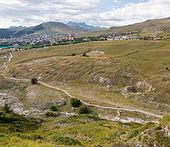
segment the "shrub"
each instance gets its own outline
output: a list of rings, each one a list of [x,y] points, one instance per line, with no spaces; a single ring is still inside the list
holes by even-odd
[[[41,140],[44,138],[40,135],[36,134],[30,134],[32,135],[20,133],[16,133],[15,135],[20,138],[22,139],[35,140],[33,141],[37,140]]]
[[[78,145],[82,145],[80,141],[78,140],[67,137],[59,137],[55,136],[53,139],[54,142],[61,145],[64,145],[71,146],[69,145],[73,146]]]
[[[11,113],[12,111],[9,105],[7,104],[5,104],[4,108],[3,106],[3,111],[6,113]]]
[[[161,119],[161,124],[164,126],[170,125],[170,114],[169,114],[165,116]]]
[[[88,107],[84,105],[83,104],[80,108],[78,113],[81,114],[88,114],[92,113],[92,110]]]
[[[58,111],[57,107],[55,106],[50,106],[50,110],[53,111]]]
[[[85,53],[83,53],[82,56],[85,57],[90,57]]]
[[[80,100],[75,98],[74,98],[72,99],[71,99],[70,103],[72,107],[77,108],[81,106],[82,104]]]
[[[167,71],[169,71],[169,68],[167,67],[164,69]]]
[[[31,81],[32,84],[34,85],[38,83],[38,79],[36,78],[32,78]]]
[[[134,128],[136,129],[133,129],[129,132],[128,137],[129,138],[133,138],[139,135],[140,131],[138,128]]]
[[[25,117],[21,116],[18,115],[11,112],[12,113],[5,113],[1,115],[0,116],[0,123],[1,125],[5,124],[6,127],[6,125],[8,126],[5,130],[5,132],[24,132],[37,129],[40,125],[33,119],[29,118],[31,119],[26,119]]]
[[[56,117],[56,114],[50,111],[45,114],[47,118],[48,117]]]

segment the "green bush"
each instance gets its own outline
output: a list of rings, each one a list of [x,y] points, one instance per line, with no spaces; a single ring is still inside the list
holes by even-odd
[[[161,119],[161,124],[164,126],[170,125],[170,114],[165,116]]]
[[[48,117],[56,117],[56,114],[50,111],[45,114],[47,118]]]
[[[136,129],[133,129],[129,132],[128,137],[129,138],[133,138],[139,135],[140,131],[138,128],[134,128]]]
[[[82,104],[80,100],[75,98],[74,98],[72,99],[71,99],[70,103],[72,107],[77,108],[81,106]]]
[[[64,145],[71,146],[69,145],[73,146],[78,145],[82,145],[82,143],[78,140],[67,137],[61,137],[55,136],[53,139],[54,142],[61,145]]]
[[[32,84],[34,85],[38,83],[38,79],[36,78],[32,78],[31,81]]]
[[[11,113],[12,111],[9,105],[7,104],[5,104],[4,108],[3,106],[3,111],[6,113]]]
[[[87,106],[83,105],[79,108],[79,112],[77,113],[82,114],[91,114],[92,112],[92,110]]]
[[[25,132],[29,130],[33,130],[37,129],[40,125],[33,119],[26,119],[25,117],[17,115],[11,112],[12,113],[4,113],[0,115],[0,125],[4,126],[2,125],[8,126],[6,130],[4,131],[7,132]]]
[[[33,141],[37,140],[41,140],[44,138],[40,135],[36,134],[30,134],[32,135],[21,133],[16,133],[15,135],[20,138],[22,139],[35,140]]]
[[[58,111],[58,108],[55,106],[50,106],[50,110],[53,111]]]

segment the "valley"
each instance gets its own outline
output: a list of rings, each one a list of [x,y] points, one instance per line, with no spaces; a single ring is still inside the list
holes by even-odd
[[[170,13],[169,9],[170,5],[170,0],[55,0],[10,0],[8,1],[0,0],[0,147],[170,147]]]
[[[132,41],[130,41],[131,46],[126,49],[121,46],[130,44],[128,40],[123,42],[97,42],[97,46],[95,43],[90,43],[52,48],[27,51],[16,53],[12,61],[5,72],[11,77],[13,76],[17,78],[30,79],[34,77],[39,77],[42,81],[54,86],[61,88],[74,95],[90,102],[98,104],[114,105],[115,102],[120,108],[122,104],[131,107],[142,107],[142,109],[154,111],[155,110],[160,109],[160,113],[167,114],[169,107],[165,104],[168,104],[168,98],[158,98],[157,95],[168,92],[166,85],[168,85],[168,69],[168,51],[169,43],[165,41],[149,41],[144,43],[147,44],[139,49],[137,48],[145,41],[134,41],[134,46]],[[85,52],[92,52],[97,50],[105,52],[104,54],[95,56],[87,57],[81,56]],[[164,91],[159,91],[160,87],[156,84],[159,80],[161,86],[165,86]],[[153,102],[157,102],[158,105],[150,106]],[[166,79],[166,82],[163,84],[161,79]],[[133,89],[128,91],[128,85]],[[76,54],[76,56],[68,56],[72,54]],[[146,105],[150,102],[149,106]],[[136,93],[134,88],[136,87]],[[166,52],[167,58],[165,55]]]
[[[25,136],[21,133],[18,135],[14,133],[10,138],[13,145],[15,139],[20,140],[23,136],[25,139],[23,143],[40,146],[50,142],[47,146],[53,146],[54,144],[63,145],[73,145],[82,146],[83,144],[94,145],[101,144],[106,146],[111,145],[134,145],[138,143],[147,144],[138,138],[142,136],[141,132],[146,131],[150,128],[153,133],[163,133],[163,130],[169,123],[169,117],[163,117],[169,114],[170,107],[169,98],[169,61],[169,49],[170,45],[168,40],[150,41],[135,40],[133,41],[108,41],[84,43],[63,46],[43,48],[16,52],[11,50],[1,51],[1,73],[0,82],[1,86],[0,90],[1,106],[7,103],[15,114],[26,116],[27,119],[41,120],[44,123],[34,132],[26,132]],[[69,102],[74,98],[80,99],[81,103],[93,111],[92,114],[83,115],[79,114],[80,109],[73,109]],[[116,140],[112,137],[106,140],[104,136],[108,136],[113,131],[117,132],[117,129],[121,131],[116,136]],[[40,134],[41,137],[34,139],[38,142],[33,141],[29,136],[30,133],[35,135]],[[57,112],[49,111],[51,106],[57,106]],[[137,131],[135,136],[128,138],[132,130]],[[38,79],[37,84],[30,84],[33,78]],[[155,128],[160,125],[160,132],[155,132]],[[77,129],[81,132],[78,135],[74,135]],[[99,131],[106,133],[98,137]],[[161,140],[161,144],[168,143],[168,138],[167,141]],[[5,141],[5,137],[1,137],[0,139],[4,139],[3,144],[6,145]],[[168,120],[164,125],[164,119]],[[93,127],[93,130],[90,136],[90,132]],[[159,145],[160,142],[153,142]],[[4,113],[2,117],[7,117]],[[124,144],[124,139],[128,141]],[[49,117],[46,115],[52,115]]]

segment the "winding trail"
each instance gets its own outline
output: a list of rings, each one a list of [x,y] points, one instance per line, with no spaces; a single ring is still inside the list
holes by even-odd
[[[88,106],[97,108],[101,109],[116,110],[118,111],[118,116],[120,116],[120,111],[124,111],[135,112],[143,114],[147,116],[149,116],[157,118],[161,118],[164,116],[156,114],[142,110],[136,109],[130,108],[132,109],[123,107],[122,108],[114,107],[110,107],[102,106],[94,104],[89,103],[84,101],[80,99],[80,101],[84,104]],[[38,83],[46,87],[59,91],[63,92],[65,94],[71,98],[75,98],[76,97],[72,95],[68,92],[67,91],[55,86],[52,86],[48,84],[41,81],[38,81]],[[30,79],[20,79],[12,77],[7,77],[2,73],[0,73],[0,75],[4,78],[8,80],[21,81],[26,82],[30,82]],[[8,63],[12,60],[13,56],[10,52],[10,56],[8,61],[4,64],[5,68],[6,70],[7,68],[7,63]],[[112,120],[111,118],[110,120]]]
[[[82,100],[80,100],[81,102],[88,106],[95,107],[101,109],[116,110],[122,111],[121,110],[123,111],[136,112],[144,114],[150,116],[159,118],[163,118],[161,117],[163,116],[155,114],[141,110],[136,109],[122,108],[107,107],[94,104],[91,104],[86,102]],[[74,98],[76,97],[72,95],[65,90],[61,89],[57,87],[52,86],[46,83],[39,81],[39,85],[40,84],[49,88],[50,88],[60,91],[64,93],[68,96],[72,98]]]

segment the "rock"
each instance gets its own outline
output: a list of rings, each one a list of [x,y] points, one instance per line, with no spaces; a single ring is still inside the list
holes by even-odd
[[[11,108],[13,112],[18,114],[22,114],[22,113],[24,109],[23,104],[20,103],[18,99],[18,98],[11,96],[6,93],[1,93],[0,96],[0,107],[4,107],[6,103],[7,104],[8,104],[10,108]]]
[[[153,88],[151,84],[150,84],[145,81],[142,81],[138,82],[136,84],[132,84],[127,86],[123,88],[122,87],[121,94],[127,98],[127,97],[138,96],[145,96],[145,94],[151,92],[155,90],[155,88]]]

